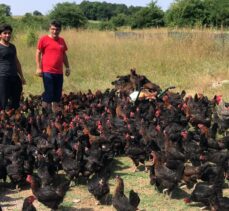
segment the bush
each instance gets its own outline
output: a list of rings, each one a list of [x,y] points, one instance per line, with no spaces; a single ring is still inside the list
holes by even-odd
[[[107,30],[116,31],[117,29],[112,22],[108,21],[103,21],[101,22],[100,22],[99,26],[99,30]]]
[[[21,17],[23,18],[17,21],[18,22],[19,22],[22,28],[28,29],[27,28],[35,30],[36,29],[40,29],[47,30],[47,29],[49,25],[50,19],[49,21],[48,17],[44,16],[35,16],[30,13],[26,13],[25,16]]]
[[[155,2],[152,2],[149,6],[140,10],[133,16],[131,26],[132,29],[139,28],[140,28],[159,27],[164,26],[164,12],[157,6]]]
[[[31,30],[29,30],[26,36],[26,43],[28,47],[30,47],[35,46],[38,40],[38,35],[35,31]]]
[[[128,25],[129,19],[129,17],[127,15],[123,14],[119,14],[117,15],[118,16],[112,17],[110,21],[114,24],[115,27],[118,27]]]
[[[166,22],[168,26],[175,26],[184,27],[188,26],[192,27],[197,25],[206,26],[214,26],[218,27],[223,26],[228,27],[229,25],[229,7],[228,0],[176,0],[170,7],[167,11],[166,14]]]

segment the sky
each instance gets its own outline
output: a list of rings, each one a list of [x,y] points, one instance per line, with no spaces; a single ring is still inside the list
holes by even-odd
[[[40,12],[44,15],[48,14],[48,12],[52,10],[54,6],[58,3],[69,2],[71,3],[76,2],[74,3],[79,4],[83,1],[81,0],[70,1],[66,0],[17,0],[0,0],[0,4],[5,4],[9,6],[10,6],[12,15],[23,15],[26,13],[31,13],[36,10]],[[152,1],[150,0],[137,0],[133,1],[129,0],[91,0],[89,1],[96,2],[94,1],[112,3],[122,4],[126,4],[128,6],[132,6],[130,5],[137,6],[146,6]],[[174,0],[157,0],[157,5],[162,8],[160,9],[167,10],[169,6]]]

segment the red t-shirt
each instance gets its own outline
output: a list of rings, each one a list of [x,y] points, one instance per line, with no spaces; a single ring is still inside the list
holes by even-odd
[[[47,35],[44,36],[39,39],[37,47],[41,52],[42,54],[42,71],[45,72],[57,74],[63,74],[63,64],[65,51],[67,51],[67,47],[65,42],[63,38],[60,37],[56,40],[53,39]]]

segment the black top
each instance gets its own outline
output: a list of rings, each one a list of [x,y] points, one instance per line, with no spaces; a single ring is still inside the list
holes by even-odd
[[[0,76],[17,76],[18,74],[16,62],[16,48],[11,42],[9,46],[5,46],[0,44]]]

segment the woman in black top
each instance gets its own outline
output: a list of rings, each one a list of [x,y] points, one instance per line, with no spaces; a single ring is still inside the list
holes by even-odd
[[[22,85],[26,83],[22,72],[21,65],[17,57],[16,47],[11,43],[10,44],[11,35],[13,30],[11,26],[7,24],[4,24],[0,25],[0,110],[8,108],[12,108],[16,109],[19,107],[20,103],[20,98],[22,90]]]

